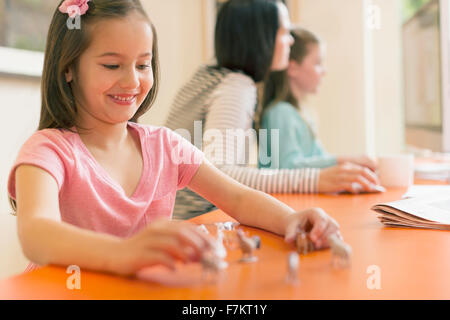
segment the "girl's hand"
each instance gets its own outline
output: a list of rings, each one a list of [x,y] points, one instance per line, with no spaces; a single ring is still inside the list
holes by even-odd
[[[295,241],[298,231],[302,230],[309,233],[309,238],[314,244],[315,249],[329,248],[328,238],[330,235],[335,234],[340,238],[342,238],[339,230],[339,225],[335,220],[325,213],[323,209],[317,208],[313,208],[289,215],[286,219],[286,226],[285,241],[291,243]]]
[[[122,241],[114,254],[115,258],[113,262],[112,270],[116,273],[127,276],[133,275],[142,268],[159,264],[174,270],[176,261],[180,261],[184,263],[200,261],[205,252],[214,248],[215,244],[213,239],[195,226],[189,223],[180,221],[159,220],[154,222],[135,236],[122,240]]]
[[[376,174],[366,167],[351,163],[345,163],[340,165],[335,166],[321,170],[319,175],[318,190],[321,193],[332,193],[346,191],[352,193],[358,193],[362,191],[369,192],[379,192],[376,187],[379,186],[379,180]],[[356,188],[356,186],[360,186],[360,188]]]
[[[358,156],[342,157],[338,157],[337,159],[337,163],[339,164],[343,164],[348,162],[356,164],[363,167],[367,167],[368,168],[374,172],[377,170],[378,164],[377,160],[378,159],[367,156],[363,155],[365,156]]]

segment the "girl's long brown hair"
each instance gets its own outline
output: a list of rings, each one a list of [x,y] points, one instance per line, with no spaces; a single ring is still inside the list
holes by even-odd
[[[77,80],[76,71],[80,57],[89,46],[92,39],[90,31],[92,25],[102,20],[118,18],[122,18],[133,12],[138,12],[147,20],[151,27],[153,35],[152,62],[154,81],[153,87],[133,117],[130,121],[137,122],[140,117],[148,111],[154,102],[159,88],[160,74],[157,38],[157,34],[154,26],[142,6],[139,0],[92,0],[88,2],[89,10],[81,18],[81,25],[79,29],[68,29],[67,22],[69,17],[58,10],[63,1],[60,2],[55,11],[49,28],[46,45],[42,78],[41,83],[41,110],[38,130],[50,128],[59,128],[69,130],[75,126],[75,120],[77,113],[77,108],[70,84],[66,80],[65,74],[70,67],[75,70],[73,81],[75,85]],[[8,195],[11,206],[15,213],[17,209],[16,202]]]

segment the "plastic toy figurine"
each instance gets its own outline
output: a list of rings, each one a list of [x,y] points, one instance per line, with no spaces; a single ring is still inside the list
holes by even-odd
[[[349,266],[351,261],[351,257],[352,251],[351,246],[347,244],[335,234],[331,234],[328,238],[332,253],[332,263],[335,268],[345,268]]]
[[[222,230],[224,230],[224,223],[220,222],[215,222],[217,223],[214,223],[217,228],[217,231]]]
[[[259,237],[258,236],[250,237],[245,236],[244,231],[240,228],[237,232],[238,241],[243,254],[243,256],[240,260],[240,262],[247,263],[255,262],[259,259],[253,254],[255,250],[260,248],[261,242]]]
[[[207,234],[209,234],[209,232],[205,225],[203,224],[202,224],[197,227],[197,228]]]
[[[288,256],[288,260],[287,263],[288,269],[287,273],[286,282],[294,285],[298,283],[298,277],[297,275],[300,262],[300,260],[299,256],[297,252],[290,252]]]
[[[296,244],[298,253],[301,254],[305,255],[315,250],[313,242],[309,239],[308,234],[302,230],[300,230],[297,235]]]
[[[224,230],[228,231],[232,231],[236,229],[234,228],[240,224],[237,222],[226,221],[228,222],[224,222],[223,225]]]
[[[217,237],[216,242],[216,248],[215,252],[217,256],[223,259],[227,256],[227,251],[224,244],[224,234],[222,229],[218,229]]]
[[[221,258],[216,255],[214,251],[209,251],[203,255],[201,263],[202,263],[203,269],[203,275],[204,279],[206,279],[211,275],[214,277],[218,274],[220,270],[226,269],[228,267],[228,263]]]
[[[236,227],[240,224],[236,222],[227,221],[227,222],[222,223],[220,227],[221,230],[224,231],[224,245],[228,247],[233,246],[233,248],[235,243],[233,241],[235,233]],[[218,225],[218,229],[219,231],[219,227]]]

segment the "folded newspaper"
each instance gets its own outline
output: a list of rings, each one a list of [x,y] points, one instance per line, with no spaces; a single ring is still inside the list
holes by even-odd
[[[395,227],[401,227],[422,228],[446,230],[450,230],[450,192],[443,192],[435,194],[412,198],[409,198],[391,202],[375,205],[371,209],[379,213],[378,217],[382,223],[388,226]]]

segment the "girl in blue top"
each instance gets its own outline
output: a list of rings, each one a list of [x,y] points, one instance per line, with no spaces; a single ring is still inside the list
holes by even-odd
[[[291,33],[294,39],[294,43],[291,49],[289,66],[286,71],[272,72],[265,84],[262,115],[259,129],[266,129],[267,135],[260,139],[260,146],[259,167],[264,168],[281,168],[285,169],[304,168],[327,168],[331,171],[335,171],[336,181],[344,181],[343,190],[352,192],[361,191],[361,186],[364,186],[364,191],[376,191],[378,187],[367,181],[361,181],[364,177],[357,177],[355,172],[363,170],[376,171],[376,161],[366,156],[356,157],[337,157],[326,152],[311,126],[305,119],[301,113],[300,104],[307,94],[312,94],[316,93],[322,77],[325,75],[325,69],[322,64],[323,54],[323,48],[318,37],[305,29],[295,28]],[[277,143],[272,145],[271,133],[273,128],[279,130],[279,139],[274,139]],[[355,175],[355,181],[348,180],[348,175]],[[278,152],[278,157],[272,156]]]

